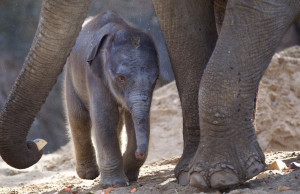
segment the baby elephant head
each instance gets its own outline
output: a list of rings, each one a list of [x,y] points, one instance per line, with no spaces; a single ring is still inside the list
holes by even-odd
[[[109,89],[112,93],[119,104],[131,113],[135,129],[136,139],[137,143],[136,156],[137,159],[143,159],[146,157],[149,143],[149,114],[153,91],[159,74],[158,55],[155,45],[151,37],[142,31],[129,27],[124,28],[117,25],[109,26],[106,36],[103,36],[98,48],[94,57],[89,58],[90,65],[93,70],[106,84]]]

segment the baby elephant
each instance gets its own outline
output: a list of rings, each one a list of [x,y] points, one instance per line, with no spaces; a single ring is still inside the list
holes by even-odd
[[[78,176],[84,179],[95,179],[99,174],[98,166],[96,160],[96,153],[99,162],[101,175],[101,186],[105,187],[114,185],[123,186],[128,186],[130,181],[138,180],[139,170],[145,160],[147,155],[149,139],[149,113],[153,90],[159,74],[158,55],[154,42],[150,36],[125,22],[119,15],[111,12],[105,12],[104,14],[98,15],[85,24],[69,57],[66,65],[64,89],[66,111],[75,150],[76,160],[76,168]],[[125,121],[128,142],[126,150],[122,157],[120,149],[120,133]]]

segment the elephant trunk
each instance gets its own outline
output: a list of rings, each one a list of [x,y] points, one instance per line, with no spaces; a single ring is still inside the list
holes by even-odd
[[[42,157],[43,149],[37,147],[36,142],[30,141],[26,142],[26,136],[37,114],[53,86],[56,82],[58,76],[62,71],[63,67],[81,29],[81,26],[86,16],[87,10],[92,0],[44,0],[39,23],[30,51],[24,63],[23,68],[16,81],[5,105],[0,114],[0,153],[3,160],[13,167],[21,169],[29,167],[37,162]]]
[[[137,159],[144,159],[147,155],[149,141],[150,127],[149,120],[150,114],[151,96],[153,95],[136,95],[131,98],[132,100],[133,98],[132,102],[134,102],[132,107],[131,109],[133,120],[135,130],[137,147],[135,155]]]

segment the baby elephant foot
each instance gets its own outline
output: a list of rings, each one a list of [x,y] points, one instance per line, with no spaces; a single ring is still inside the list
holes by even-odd
[[[80,178],[85,179],[92,180],[98,177],[99,175],[99,170],[97,165],[95,164],[90,165],[84,164],[80,164],[82,165],[77,165],[76,169],[77,173]]]
[[[141,164],[138,160],[131,162],[130,163],[125,160],[123,164],[124,166],[124,171],[126,175],[130,182],[137,181],[139,174],[139,170],[142,165],[143,161]]]
[[[129,170],[125,170],[125,173],[130,182],[135,181],[137,181],[139,174],[139,170],[133,169],[132,170],[128,169]]]
[[[127,178],[123,172],[117,172],[112,174],[108,173],[102,173],[101,171],[101,176],[100,185],[103,189],[104,188],[115,186],[124,187],[129,186],[129,182]]]
[[[139,170],[143,163],[143,160],[142,162],[140,161],[137,161],[129,163],[124,163],[124,171],[126,175],[130,182],[135,181],[137,181],[139,174]]]
[[[136,156],[131,153],[128,154],[126,151],[123,157],[123,163],[124,171],[126,175],[130,182],[135,181],[137,181],[139,174],[140,167],[142,166],[146,159],[146,157],[145,157],[142,159],[137,159]]]
[[[189,174],[190,185],[195,187],[204,189],[209,187],[217,189],[221,189],[230,188],[237,185],[242,183],[247,180],[253,177],[265,169],[264,157],[257,143],[257,146],[248,146],[256,149],[251,150],[251,154],[245,154],[245,152],[238,154],[234,152],[229,154],[230,153],[216,153],[210,152],[206,150],[198,151],[195,157],[192,162]],[[253,152],[259,149],[256,153]]]

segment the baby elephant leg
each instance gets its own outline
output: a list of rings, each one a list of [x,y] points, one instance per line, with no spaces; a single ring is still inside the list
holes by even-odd
[[[125,122],[128,140],[127,147],[125,152],[123,156],[123,164],[125,173],[129,180],[130,181],[135,181],[138,179],[139,171],[140,168],[144,163],[147,157],[145,156],[141,159],[137,159],[135,155],[137,147],[135,131],[131,113],[127,111],[125,111]]]
[[[119,141],[118,136],[118,127],[122,118],[120,114],[118,109],[118,105],[114,102],[112,102],[112,98],[106,98],[105,102],[99,99],[92,102],[91,110],[91,117],[93,129],[93,136],[95,139],[98,157],[100,165],[101,177],[100,186],[105,187],[115,186],[116,185],[121,187],[124,186],[128,186],[129,184],[127,177],[125,175],[123,168],[122,159]]]
[[[92,144],[91,137],[91,124],[89,114],[71,87],[66,86],[66,110],[69,123],[75,151],[76,159],[76,170],[79,177],[85,179],[95,179],[99,174],[98,166],[96,160],[94,148]]]

